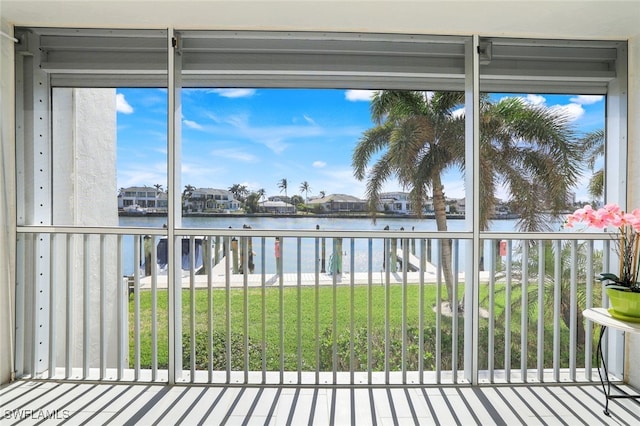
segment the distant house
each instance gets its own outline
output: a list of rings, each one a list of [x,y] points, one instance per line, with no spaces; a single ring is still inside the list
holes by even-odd
[[[458,199],[447,199],[446,212],[453,214],[455,213],[460,214],[464,214],[466,210],[466,198],[460,198]]]
[[[267,199],[267,201],[278,202],[276,201],[281,201],[287,203],[291,203],[291,197],[281,195],[277,195],[275,196],[269,196]]]
[[[424,213],[431,214],[433,214],[435,210],[434,208],[433,201],[434,200],[430,199],[426,201],[423,207],[424,211]]]
[[[168,208],[167,195],[165,192],[154,187],[143,186],[145,187],[130,187],[121,189],[118,198],[118,209],[122,210],[127,208],[131,208],[136,206],[147,211],[151,211],[166,212]]]
[[[380,194],[380,202],[378,206],[378,210],[397,214],[409,214],[413,213],[410,198],[410,194],[405,192],[389,192]]]
[[[240,202],[234,198],[234,196],[229,190],[210,188],[197,188],[196,190],[192,191],[191,196],[185,200],[184,205],[187,211],[200,212],[232,212],[240,209]]]
[[[315,198],[308,201],[308,205],[317,210],[327,213],[332,213],[363,212],[367,211],[366,202],[354,196],[343,194],[333,194],[320,198]]]
[[[260,211],[265,213],[278,214],[296,214],[297,210],[296,206],[293,205],[280,200],[276,201],[272,201],[268,200],[259,203]]]

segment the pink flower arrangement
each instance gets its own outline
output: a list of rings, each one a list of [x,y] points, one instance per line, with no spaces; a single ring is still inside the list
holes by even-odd
[[[587,226],[602,229],[609,227],[616,227],[620,233],[616,235],[616,246],[620,259],[620,267],[619,274],[605,273],[601,274],[600,281],[611,281],[616,285],[635,292],[640,292],[640,285],[638,281],[640,269],[640,208],[634,210],[630,213],[626,213],[616,204],[608,204],[596,211],[590,205],[586,205],[567,217],[565,227],[570,228],[577,223],[583,223]]]

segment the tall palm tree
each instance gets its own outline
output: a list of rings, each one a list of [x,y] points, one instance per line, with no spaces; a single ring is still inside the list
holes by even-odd
[[[255,192],[259,195],[259,199],[263,199],[265,197],[266,193],[265,189],[263,188],[261,188]]]
[[[277,185],[280,190],[280,192],[283,192],[284,190],[285,196],[285,197],[288,201],[287,191],[288,183],[286,178],[282,178],[278,183]]]
[[[605,145],[605,134],[604,129],[598,129],[586,134],[581,140],[585,153],[585,157],[588,165],[593,174],[589,182],[588,189],[589,194],[595,199],[602,199],[604,196],[604,169],[601,167],[595,170],[597,160],[604,157]]]
[[[157,192],[162,192],[163,190],[163,185],[161,184],[154,184],[154,187],[159,191]]]
[[[307,181],[303,181],[300,186],[300,191],[303,193],[305,193],[305,202],[308,202],[308,194],[311,189],[311,188],[308,182]]]
[[[411,200],[417,214],[423,212],[428,193],[431,192],[438,232],[447,230],[443,173],[454,168],[464,172],[465,138],[464,116],[457,113],[464,101],[464,94],[459,92],[427,92],[390,90],[377,92],[372,99],[371,112],[376,126],[364,133],[354,151],[352,161],[355,178],[366,181],[366,194],[370,211],[375,215],[383,184],[390,179],[396,178],[402,186],[410,189]],[[518,98],[506,98],[493,104],[485,93],[480,100],[480,201],[480,228],[486,230],[496,203],[495,193],[499,186],[504,186],[517,207],[520,218],[518,226],[523,230],[544,230],[548,220],[540,211],[545,210],[558,215],[565,206],[567,192],[577,181],[580,159],[568,117],[560,111],[531,105]],[[452,264],[451,240],[442,240],[443,275],[447,286],[449,303],[454,304]],[[369,168],[369,161],[379,152],[379,158]]]

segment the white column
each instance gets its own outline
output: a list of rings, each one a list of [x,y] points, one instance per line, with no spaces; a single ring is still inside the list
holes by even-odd
[[[58,88],[53,90],[53,141],[52,158],[53,204],[53,225],[90,226],[118,226],[116,189],[116,102],[115,89],[76,89]],[[73,341],[71,367],[81,367],[84,345],[82,324],[88,319],[90,327],[89,335],[91,367],[99,367],[100,355],[100,244],[98,236],[93,236],[90,244],[88,264],[89,306],[95,307],[88,318],[83,318],[84,289],[84,261],[74,262],[73,280],[58,279],[57,299],[61,313],[69,303],[73,310],[73,322],[79,325],[70,327]],[[107,239],[106,275],[111,281],[106,284],[106,317],[107,367],[115,367],[117,360],[117,309],[116,305],[117,285],[121,284],[121,277],[117,276],[117,253],[115,237]],[[73,259],[83,259],[83,237],[77,235],[69,252]],[[56,339],[63,343],[67,327],[64,316],[60,316],[57,322]],[[59,343],[57,347],[57,366],[64,358],[65,344]],[[59,265],[64,265],[64,251],[59,250],[55,252]],[[66,286],[70,283],[72,287],[73,300],[66,300]],[[64,275],[65,267],[59,267],[59,274]]]

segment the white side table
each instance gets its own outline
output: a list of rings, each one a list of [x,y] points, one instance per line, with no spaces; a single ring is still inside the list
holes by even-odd
[[[584,318],[588,319],[597,324],[601,324],[601,328],[596,353],[596,359],[598,366],[598,372],[605,396],[605,407],[604,411],[605,415],[609,416],[608,404],[610,399],[625,398],[640,398],[640,395],[629,395],[622,390],[620,394],[612,395],[611,390],[612,384],[609,379],[607,367],[605,359],[603,355],[602,342],[604,334],[607,328],[611,328],[628,333],[640,333],[640,323],[629,322],[613,318],[606,308],[591,308],[583,311]],[[613,387],[617,389],[617,385],[613,384]]]

